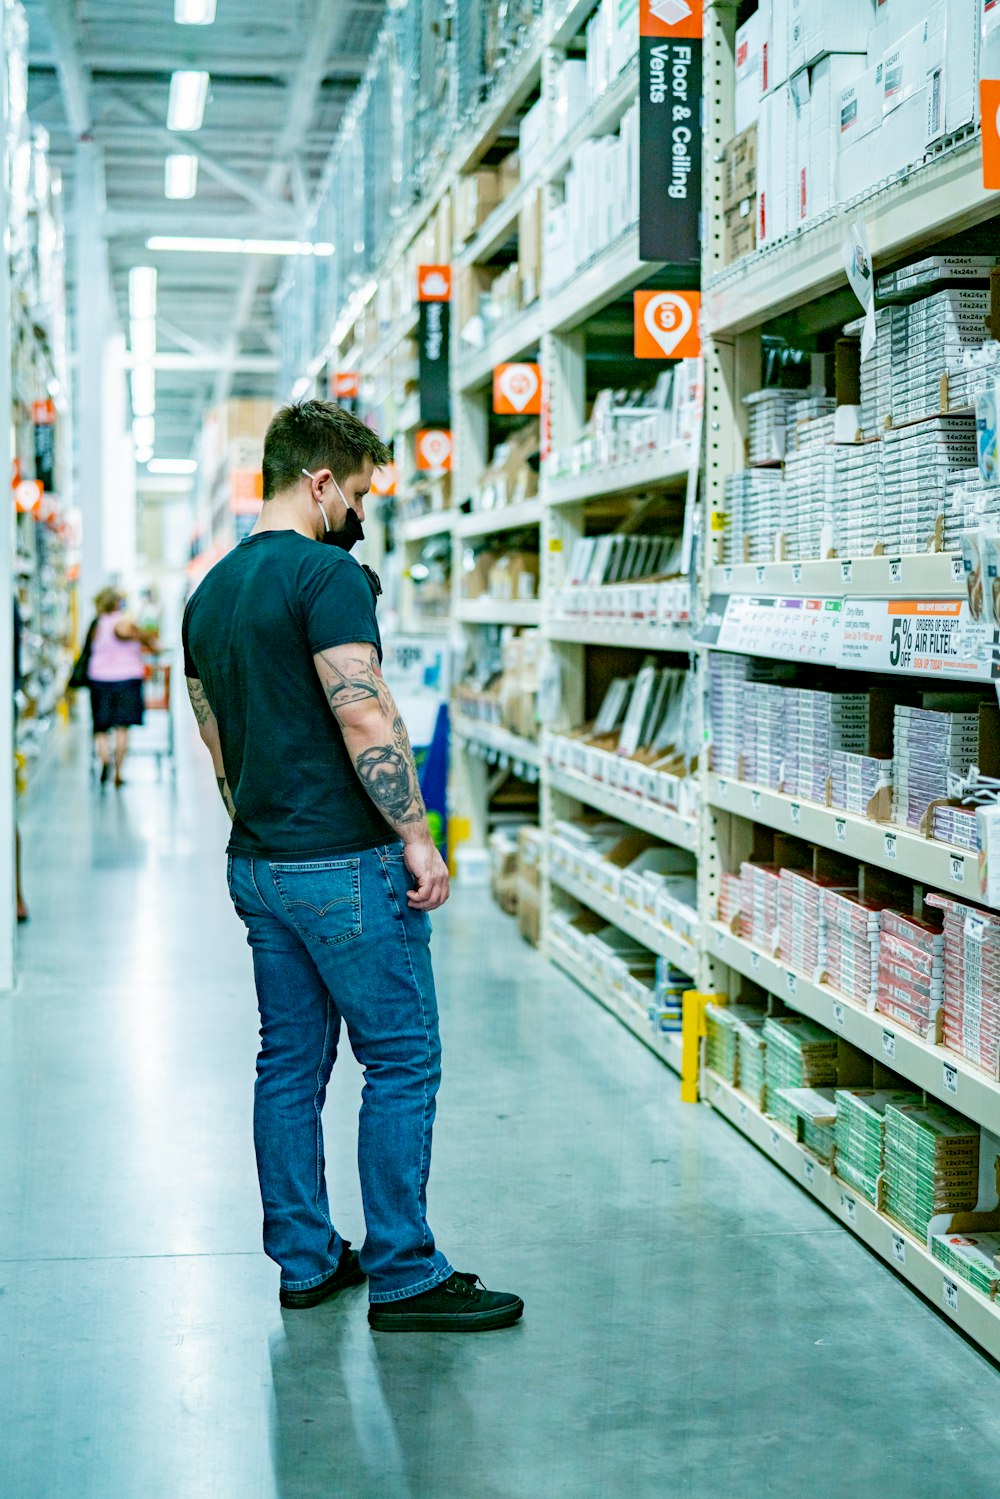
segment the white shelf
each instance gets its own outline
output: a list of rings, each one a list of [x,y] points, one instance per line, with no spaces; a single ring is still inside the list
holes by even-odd
[[[887,1017],[866,1010],[852,1000],[769,956],[715,921],[707,926],[708,956],[761,985],[798,1012],[813,1019],[962,1114],[994,1132],[1000,1132],[1000,1085],[956,1054],[932,1042],[925,1041]]]
[[[573,156],[586,141],[617,131],[623,116],[637,97],[639,72],[638,56],[634,56],[597,99],[589,102],[580,121],[556,146],[544,170],[544,176],[549,182],[561,178],[569,168]]]
[[[784,596],[904,598],[951,597],[965,594],[965,581],[961,555],[957,553],[925,553],[912,555],[865,556],[860,558],[718,565],[711,569],[711,592],[717,594],[762,592]]]
[[[540,766],[540,747],[537,742],[524,739],[500,726],[476,720],[456,712],[451,719],[451,731],[467,744],[474,744],[502,755],[515,762],[534,767]]]
[[[766,246],[716,275],[706,285],[703,304],[707,330],[715,336],[745,331],[824,294],[847,286],[842,254],[852,220],[860,216],[865,222],[876,265],[975,225],[997,211],[998,195],[983,188],[981,143],[978,135],[852,202],[774,246]]]
[[[544,298],[543,329],[548,332],[563,332],[570,331],[653,275],[662,263],[642,261],[639,257],[638,227],[632,227],[586,265],[577,270],[567,284]]]
[[[692,852],[697,852],[698,834],[696,819],[644,801],[627,792],[612,788],[574,771],[549,766],[546,770],[547,784],[555,790],[617,818],[626,823],[660,838],[664,841]]]
[[[664,957],[690,975],[694,972],[697,961],[697,948],[636,909],[625,904],[622,900],[589,881],[576,878],[564,870],[550,868],[546,871],[549,881],[659,956]]]
[[[513,233],[521,208],[532,192],[540,185],[543,178],[536,176],[523,182],[491,211],[474,236],[455,253],[455,261],[458,266],[467,267],[488,259],[504,246]]]
[[[434,536],[452,533],[454,512],[445,510],[432,512],[403,521],[400,527],[400,537],[404,544],[420,542]]]
[[[567,619],[553,618],[546,621],[545,632],[549,639],[563,642],[613,646],[626,648],[678,652],[688,652],[694,647],[689,628],[685,626],[672,627],[643,621],[603,620],[598,618],[582,619]]]
[[[708,802],[712,806],[897,874],[956,897],[975,902],[980,902],[977,855],[924,837],[917,832],[842,811],[711,773],[708,778]]]
[[[542,505],[540,500],[533,500],[521,504],[457,515],[454,531],[457,536],[463,538],[489,535],[528,526],[540,525],[542,517]]]
[[[844,1226],[851,1231],[995,1359],[1000,1358],[1000,1312],[995,1305],[933,1257],[930,1250],[839,1179],[777,1123],[761,1114],[750,1101],[712,1072],[704,1070],[701,1079],[701,1095],[748,1139],[824,1206]]]
[[[591,470],[584,474],[548,479],[543,472],[541,483],[542,496],[548,506],[560,506],[586,502],[594,499],[642,492],[653,487],[682,484],[687,479],[691,461],[690,444],[683,443],[634,461],[615,465],[604,469]]]
[[[522,626],[541,626],[542,607],[539,601],[504,601],[486,598],[482,599],[463,599],[458,602],[455,613],[458,620],[468,624],[488,624]]]
[[[394,323],[390,329],[370,353],[362,356],[358,363],[359,371],[363,374],[371,374],[379,370],[382,366],[398,349],[405,340],[416,336],[419,316],[418,308],[416,304]]]
[[[657,1056],[677,1073],[681,1073],[682,1043],[680,1033],[658,1034],[653,1032],[646,1014],[623,996],[615,993],[598,977],[582,967],[576,954],[556,939],[549,938],[546,947],[546,955],[582,988],[618,1019]]]
[[[494,368],[500,364],[517,360],[538,346],[543,331],[540,303],[535,303],[512,319],[507,319],[489,343],[482,348],[465,353],[453,362],[453,387],[463,392],[475,390],[492,381]]]

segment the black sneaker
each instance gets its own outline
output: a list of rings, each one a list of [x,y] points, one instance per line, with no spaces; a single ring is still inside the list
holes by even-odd
[[[368,1319],[373,1330],[393,1332],[470,1332],[494,1330],[510,1326],[522,1317],[524,1302],[513,1293],[491,1292],[483,1287],[477,1276],[455,1272],[450,1278],[428,1291],[396,1301],[371,1304]]]
[[[345,1241],[340,1261],[336,1271],[329,1277],[312,1288],[302,1291],[280,1290],[280,1305],[286,1309],[304,1309],[316,1306],[342,1290],[362,1283],[366,1277],[360,1266],[358,1253],[351,1249],[349,1243]]]

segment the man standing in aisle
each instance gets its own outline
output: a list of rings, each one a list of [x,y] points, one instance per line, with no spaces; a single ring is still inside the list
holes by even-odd
[[[437,1005],[429,950],[430,913],[448,898],[448,871],[430,835],[407,732],[381,671],[381,645],[375,610],[378,581],[349,554],[360,538],[373,467],[388,461],[388,450],[372,430],[333,403],[312,401],[280,410],[267,432],[263,456],[264,504],[255,530],[211,571],[187,604],[183,633],[189,694],[233,827],[229,848],[229,887],[252,949],[261,1025],[253,1130],[264,1213],[264,1248],[281,1269],[281,1305],[307,1308],[368,1277],[371,1327],[384,1331],[480,1331],[511,1325],[524,1311],[518,1296],[486,1291],[473,1275],[456,1273],[436,1247],[426,1220],[426,1193],[440,1064]],[[327,1196],[321,1115],[342,1021],[365,1075],[357,1150],[367,1233],[360,1258],[332,1225]]]

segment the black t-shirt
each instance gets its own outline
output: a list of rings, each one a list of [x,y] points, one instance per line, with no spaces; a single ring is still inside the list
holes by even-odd
[[[316,671],[313,656],[324,649],[354,642],[371,643],[382,657],[373,593],[364,571],[348,553],[287,530],[249,536],[211,570],[187,603],[183,625],[185,673],[200,680],[219,726],[225,770],[236,811],[229,852],[264,859],[323,858],[374,847],[398,838],[363,790]]]

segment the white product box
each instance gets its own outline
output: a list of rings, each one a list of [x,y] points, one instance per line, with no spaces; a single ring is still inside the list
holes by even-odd
[[[842,92],[864,70],[865,57],[859,54],[838,54],[826,56],[794,76],[790,85],[796,111],[793,222],[801,224],[832,208],[837,200],[837,170]]]
[[[764,92],[762,81],[763,58],[762,53],[763,23],[764,13],[759,9],[737,30],[735,40],[735,110],[734,133],[740,135],[757,121],[760,102]]]
[[[868,50],[869,65],[873,66],[882,60],[887,50],[891,50],[907,31],[913,27],[915,18],[919,18],[920,10],[914,7],[913,0],[876,0],[874,11],[874,22],[869,35]]]
[[[639,0],[614,0],[612,26],[611,58],[612,76],[617,76],[627,65],[638,50],[639,34],[638,20],[639,12]]]
[[[931,0],[928,10],[928,35],[926,45],[928,79],[927,142],[932,141],[945,134],[954,134],[973,122],[978,117],[979,37],[979,16],[967,0]]]
[[[883,65],[883,120],[880,136],[880,177],[893,175],[911,165],[923,155],[927,133],[927,84],[929,53],[929,23],[925,20],[913,28],[892,48],[886,52]]]
[[[585,112],[588,104],[587,83],[587,65],[585,60],[566,60],[555,70],[553,86],[554,141],[559,142],[572,131]]]
[[[979,77],[986,79],[1000,79],[1000,3],[996,0],[977,0],[981,14],[980,23],[979,52]]]
[[[759,11],[761,21],[762,93],[769,94],[787,82],[789,74],[788,40],[789,36],[789,0],[761,0]]]
[[[547,152],[545,133],[545,118],[544,101],[540,100],[523,116],[519,131],[519,148],[521,180],[526,182],[537,173],[544,165]]]
[[[883,115],[883,64],[881,59],[876,66],[865,70],[840,94],[837,178],[837,198],[844,203],[874,184],[880,173],[880,149],[878,141],[869,138],[881,127]]]
[[[834,3],[812,0],[788,0],[788,68],[791,75],[829,53],[866,53],[870,34],[875,21],[875,8],[872,0],[838,0]]]
[[[796,115],[790,87],[787,83],[766,96],[761,102],[758,135],[757,183],[758,187],[758,242],[763,244],[787,234],[792,223],[790,194]]]

